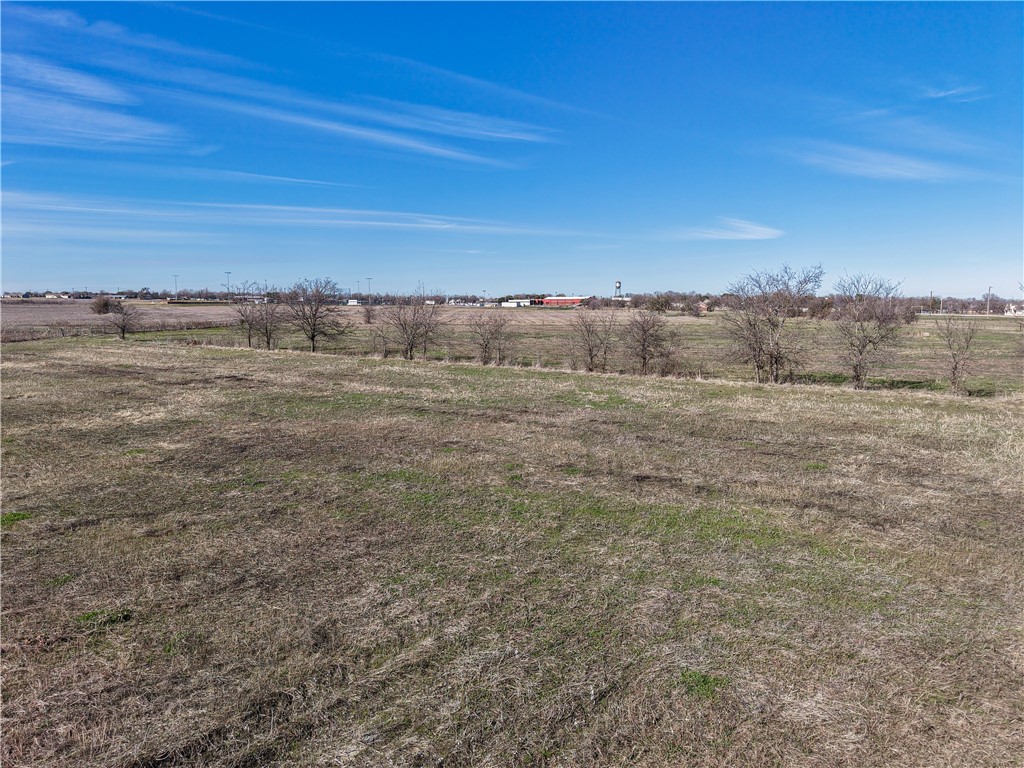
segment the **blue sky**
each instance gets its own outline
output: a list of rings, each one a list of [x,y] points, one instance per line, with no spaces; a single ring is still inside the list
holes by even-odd
[[[452,293],[556,292],[609,295],[618,279],[627,292],[667,290],[719,291],[750,270],[823,263],[827,288],[845,272],[872,271],[902,282],[907,294],[1016,295],[1024,266],[1022,3],[395,4],[241,3],[3,3],[2,8],[2,289],[142,288],[200,288],[247,280],[284,284],[306,277],[329,276],[350,290],[409,291],[418,283]]]

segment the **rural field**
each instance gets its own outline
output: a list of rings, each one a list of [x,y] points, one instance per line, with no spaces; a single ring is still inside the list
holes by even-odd
[[[428,348],[427,358],[437,361],[471,362],[479,357],[472,333],[484,318],[503,317],[509,321],[505,351],[513,365],[555,369],[571,367],[568,350],[574,316],[586,310],[512,309],[442,307],[439,340]],[[248,346],[248,340],[234,308],[223,305],[170,305],[160,302],[128,302],[142,313],[132,340],[159,343],[178,342],[225,347]],[[698,318],[674,313],[664,314],[671,353],[670,376],[751,380],[750,367],[735,360],[729,338],[721,322],[722,311]],[[1024,317],[964,316],[980,325],[968,389],[972,395],[989,396],[1024,391]],[[945,390],[948,354],[936,329],[937,317],[922,316],[902,332],[901,342],[871,366],[871,387]],[[57,302],[5,300],[0,308],[0,324],[5,342],[89,335],[112,335],[116,332],[106,316],[91,313],[88,300]],[[828,330],[829,322],[800,320],[792,328],[806,350],[799,376],[802,382],[845,384],[849,374],[838,361],[838,349]],[[341,307],[336,311],[350,327],[340,338],[323,340],[317,350],[333,354],[367,356],[380,355],[384,308],[377,306],[372,324],[365,323],[362,307]],[[274,342],[275,349],[308,350],[308,342],[300,333],[283,323]],[[608,367],[610,371],[629,372],[632,367],[620,343],[613,345]],[[620,332],[630,312],[626,310],[601,310],[597,315],[616,314]],[[393,341],[388,344],[389,355],[399,354]]]
[[[94,314],[90,309],[91,300],[31,300],[5,299],[0,306],[0,323],[4,342],[110,333],[115,332],[107,316]],[[227,305],[169,305],[162,301],[128,302],[141,311],[140,328],[148,330],[180,330],[229,325],[236,322],[235,313]]]
[[[14,766],[1018,766],[1024,753],[1024,407],[1015,327],[1000,319],[985,327],[978,373],[986,397],[959,397],[930,387],[942,369],[926,325],[917,324],[875,388],[754,385],[719,358],[711,319],[672,318],[685,359],[703,362],[702,379],[578,373],[556,368],[563,313],[534,313],[521,345],[527,368],[371,357],[371,336],[361,325],[327,354],[212,346],[243,343],[236,330],[166,331],[24,341],[3,348],[3,764]],[[452,341],[433,355],[459,361],[469,352]],[[808,371],[835,370],[823,351]]]

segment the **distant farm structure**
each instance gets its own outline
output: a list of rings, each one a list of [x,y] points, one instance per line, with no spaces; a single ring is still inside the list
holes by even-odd
[[[541,299],[543,307],[574,307],[579,306],[590,299],[590,296],[576,296],[572,297],[562,296],[550,296]]]

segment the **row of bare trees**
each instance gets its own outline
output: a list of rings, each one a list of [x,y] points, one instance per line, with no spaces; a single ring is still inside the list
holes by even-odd
[[[731,340],[736,360],[750,365],[756,382],[776,383],[793,380],[808,355],[808,337],[799,326],[822,283],[823,271],[820,265],[797,270],[785,265],[779,270],[752,272],[729,286],[729,303],[717,317]],[[910,303],[901,296],[899,284],[869,273],[842,276],[835,285],[827,330],[838,347],[841,361],[856,388],[865,388],[871,370],[883,364],[900,341],[905,327],[916,319]],[[239,286],[240,302],[232,306],[251,346],[273,348],[285,326],[302,333],[313,353],[326,342],[336,342],[353,332],[355,325],[341,309],[341,291],[330,278],[300,280],[286,290],[247,282]],[[611,359],[626,359],[637,374],[673,373],[677,344],[662,313],[654,310],[592,311],[584,309],[573,313],[566,348],[571,368],[594,372],[608,371]],[[417,293],[389,306],[364,305],[363,319],[385,358],[395,351],[407,360],[441,345],[447,321],[440,305],[429,300],[421,285]],[[516,358],[519,338],[508,314],[484,314],[468,331],[481,364],[508,364]],[[974,358],[977,324],[947,317],[936,322],[936,332],[948,354],[947,377],[953,390],[962,392]],[[92,309],[106,314],[121,338],[136,330],[141,316],[138,308],[108,299]]]
[[[567,343],[571,368],[602,372],[608,370],[609,361],[614,354],[624,357],[635,372],[645,375],[652,373],[668,374],[675,370],[677,360],[675,356],[677,344],[665,318],[655,310],[639,309],[621,313],[617,311],[582,312],[575,314],[570,324],[571,333]],[[620,321],[620,314],[626,318]]]
[[[733,342],[736,359],[750,365],[756,382],[791,382],[808,355],[807,337],[796,328],[821,286],[824,273],[820,264],[799,270],[784,265],[780,270],[751,272],[728,287],[729,302],[719,321]],[[904,328],[916,319],[911,304],[902,297],[899,284],[874,274],[843,275],[834,286],[828,331],[839,349],[839,357],[855,388],[865,388],[871,370],[884,363],[900,341]],[[640,309],[627,312],[580,310],[573,315],[566,347],[571,367],[591,372],[606,372],[613,356],[624,357],[640,375],[673,371],[675,343],[664,316],[656,310]],[[250,341],[271,349],[280,327],[286,324],[302,333],[314,353],[321,342],[340,339],[352,331],[355,325],[338,311],[340,291],[335,283],[327,278],[300,281],[285,291],[243,284],[241,293],[261,297],[234,307]],[[447,322],[439,304],[430,301],[421,285],[417,293],[385,308],[364,305],[363,322],[375,327],[372,332],[383,358],[396,351],[407,360],[441,344]],[[511,318],[504,314],[487,314],[472,326],[469,333],[481,364],[509,364],[519,349]],[[972,362],[977,325],[948,317],[936,323],[936,332],[948,352],[947,377],[953,390],[962,392]]]
[[[254,341],[267,348],[272,348],[282,328],[288,326],[298,331],[306,338],[311,352],[316,352],[319,344],[339,339],[351,332],[355,324],[338,311],[339,289],[336,283],[329,278],[303,279],[284,291],[265,284],[261,287],[254,283],[242,283],[239,287],[240,300],[233,308],[241,325],[246,332],[249,346],[254,346]]]
[[[733,341],[739,359],[752,365],[755,380],[775,383],[793,379],[795,370],[803,364],[807,352],[806,337],[794,331],[792,321],[803,316],[815,298],[824,274],[820,264],[796,271],[785,264],[778,272],[752,272],[730,286],[731,302],[720,316],[722,324]],[[840,359],[855,388],[862,389],[866,386],[869,372],[886,361],[902,339],[904,329],[916,320],[913,303],[902,296],[899,284],[874,274],[860,273],[841,277],[834,286],[826,328],[838,346]],[[935,321],[935,331],[946,349],[946,377],[953,392],[963,392],[974,358],[979,327],[976,321],[946,317]]]
[[[243,283],[238,291],[244,299],[233,306],[241,326],[245,329],[250,347],[254,346],[254,340],[271,349],[283,326],[291,327],[305,337],[312,353],[324,342],[336,342],[352,332],[356,325],[340,310],[341,293],[336,283],[328,278],[301,280],[286,290]],[[363,323],[377,326],[373,334],[380,344],[382,356],[387,357],[393,344],[405,359],[412,359],[418,350],[426,357],[430,347],[438,344],[444,323],[439,304],[428,302],[422,289],[415,295],[404,299],[399,303],[378,309],[368,304],[363,307]]]

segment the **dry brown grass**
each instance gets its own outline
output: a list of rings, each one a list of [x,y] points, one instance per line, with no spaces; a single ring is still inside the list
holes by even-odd
[[[482,320],[508,319],[505,362],[519,366],[569,368],[573,318],[587,310],[512,309],[440,307],[443,326],[437,343],[431,345],[428,356],[435,360],[471,362],[479,358],[478,332]],[[731,343],[717,314],[700,318],[667,314],[670,357],[656,361],[655,372],[662,375],[751,380],[753,371],[735,361]],[[132,302],[142,311],[141,333],[134,334],[135,340],[162,342],[171,341],[231,347],[246,346],[246,334],[234,309],[228,306],[169,305],[157,302]],[[869,388],[947,389],[948,354],[932,320],[923,317],[903,333],[899,344],[869,369]],[[968,394],[986,396],[1024,390],[1024,324],[1019,319],[997,316],[973,319],[981,325],[976,342],[976,363],[968,381]],[[106,318],[89,313],[89,301],[63,302],[4,300],[0,306],[4,342],[96,334],[111,334],[115,330]],[[842,351],[826,328],[819,321],[802,321],[792,326],[809,352],[799,374],[801,382],[846,384],[851,377],[841,364]],[[318,347],[319,352],[360,356],[380,354],[380,312],[375,325],[364,325],[361,307],[340,307],[342,317],[353,324],[353,333]],[[302,334],[282,324],[275,347],[302,351],[309,343]],[[615,343],[608,362],[610,371],[631,372],[635,366],[621,340]],[[620,330],[625,326],[628,310],[604,310],[601,315],[617,314]],[[398,355],[397,343],[391,343],[391,355]]]
[[[1024,399],[965,399],[942,394],[655,379],[82,339],[6,346],[3,365],[3,763],[28,766],[288,765],[605,766],[1011,766],[1024,754],[1024,558],[1020,499],[1024,493]]]
[[[110,334],[115,332],[108,316],[95,314],[90,310],[91,300],[30,300],[4,299],[0,304],[0,325],[4,342],[16,342],[40,339],[98,334]],[[139,329],[148,330],[180,330],[224,326],[237,324],[237,316],[230,306],[172,305],[156,301],[127,301],[128,305],[140,311]]]

